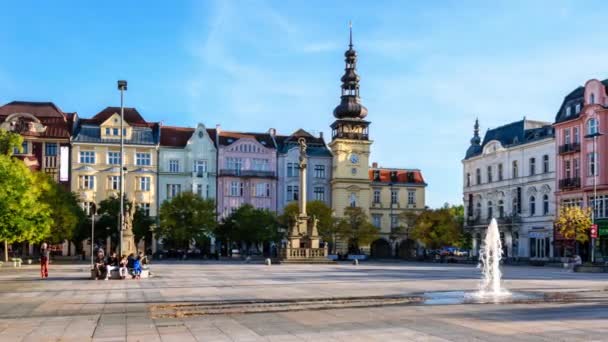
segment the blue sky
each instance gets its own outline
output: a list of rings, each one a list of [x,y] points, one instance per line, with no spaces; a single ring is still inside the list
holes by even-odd
[[[339,102],[339,79],[343,71],[343,54],[348,41],[348,21],[353,20],[354,44],[359,53],[362,102],[368,107],[373,143],[372,160],[386,167],[421,168],[428,183],[426,204],[434,208],[446,202],[461,203],[462,192],[461,161],[472,134],[473,121],[478,115],[483,130],[523,118],[552,121],[565,94],[589,78],[608,78],[608,47],[604,25],[608,9],[606,1],[254,1],[153,1],[141,2],[13,1],[0,3],[0,103],[16,100],[53,101],[66,111],[75,111],[88,118],[106,106],[120,104],[115,80],[126,79],[130,82],[125,105],[136,107],[149,121],[161,121],[169,125],[194,125],[199,121],[212,128],[218,122],[227,130],[265,131],[272,126],[284,135],[301,128],[329,135],[333,109]]]

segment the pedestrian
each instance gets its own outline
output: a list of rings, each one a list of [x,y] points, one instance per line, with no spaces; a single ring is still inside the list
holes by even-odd
[[[40,251],[41,273],[41,278],[43,279],[48,278],[48,267],[50,255],[50,250],[48,246],[46,242],[42,243]]]

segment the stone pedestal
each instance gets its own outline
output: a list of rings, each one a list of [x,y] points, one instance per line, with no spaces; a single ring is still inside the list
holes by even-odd
[[[122,253],[127,256],[132,253],[135,254],[137,253],[136,247],[135,245],[133,232],[129,229],[122,231],[122,240],[123,244],[122,249]]]

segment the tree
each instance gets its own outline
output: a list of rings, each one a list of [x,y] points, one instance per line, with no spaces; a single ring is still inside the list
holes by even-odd
[[[344,217],[339,220],[337,226],[337,234],[340,239],[347,240],[349,252],[358,253],[361,246],[368,245],[379,237],[378,229],[369,222],[366,214],[361,207],[347,207],[344,212]]]
[[[0,128],[0,154],[10,156],[12,156],[14,149],[22,150],[23,137],[21,135],[4,130]]]
[[[184,192],[169,200],[164,202],[160,209],[160,226],[156,228],[155,233],[161,238],[170,246],[187,250],[193,241],[202,241],[214,231],[216,225],[215,210],[215,205],[214,201],[202,198],[190,192]]]
[[[283,238],[278,228],[279,224],[277,217],[274,213],[264,209],[257,209],[247,203],[238,209],[223,220],[216,230],[216,237],[224,242],[230,241],[235,242],[244,243],[248,250],[253,246],[257,251],[259,243],[278,242]]]
[[[413,238],[420,241],[428,248],[435,249],[444,246],[448,246],[457,245],[461,240],[462,223],[458,216],[459,209],[454,207],[445,207],[433,210],[431,209],[425,209],[417,218],[411,233]]]
[[[153,234],[152,227],[155,223],[155,220],[151,217],[147,215],[143,209],[138,207],[134,215],[133,222],[133,226],[134,240],[136,245],[138,245],[142,239],[147,244],[151,243]]]
[[[323,241],[333,243],[337,232],[336,227],[337,220],[333,216],[333,211],[325,202],[317,200],[307,202],[307,214],[318,219],[318,224],[317,228],[320,236]],[[283,214],[279,216],[279,223],[283,226],[289,228],[295,223],[295,218],[299,213],[299,204],[295,201],[288,204],[283,210]]]
[[[31,171],[19,160],[6,155],[0,155],[0,240],[5,240],[5,261],[7,257],[7,247],[8,243],[23,241],[38,242],[49,235],[52,222],[51,215],[51,210],[48,205],[40,201],[41,194],[48,188],[48,184],[37,184]]]
[[[559,215],[555,222],[555,226],[560,234],[567,240],[574,240],[580,243],[586,243],[589,239],[589,231],[592,224],[591,215],[591,208],[581,208],[577,206],[562,206],[559,210]]]

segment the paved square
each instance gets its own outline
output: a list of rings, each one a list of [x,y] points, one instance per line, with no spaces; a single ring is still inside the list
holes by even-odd
[[[48,280],[39,280],[34,265],[15,270],[4,267],[0,271],[0,341],[220,341],[520,341],[608,341],[608,275],[571,273],[561,269],[544,267],[504,267],[505,286],[512,290],[539,291],[564,291],[581,295],[581,299],[570,303],[455,305],[405,305],[246,314],[210,315],[176,318],[154,318],[150,313],[150,307],[160,304],[193,304],[205,302],[245,300],[275,300],[375,296],[399,296],[417,294],[428,291],[473,290],[478,284],[479,270],[472,266],[405,263],[364,263],[360,265],[246,265],[238,263],[160,263],[153,265],[154,277],[150,279],[97,281],[86,280],[88,265],[52,265]]]

